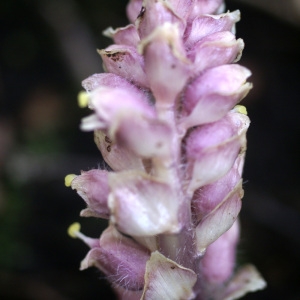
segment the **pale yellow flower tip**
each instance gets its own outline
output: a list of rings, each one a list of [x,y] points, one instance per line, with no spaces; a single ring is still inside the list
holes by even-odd
[[[79,224],[81,223],[76,222],[72,224],[71,224],[68,229],[67,231],[69,236],[73,238],[77,238],[77,233],[80,232],[81,225]]]
[[[84,91],[80,91],[78,95],[78,104],[80,108],[84,108],[88,106],[89,101],[89,97],[88,93],[87,93]]]
[[[70,187],[72,182],[75,177],[77,177],[77,175],[73,174],[68,174],[65,178],[65,185],[66,187]]]
[[[236,112],[246,115],[247,115],[247,110],[245,106],[241,105],[236,105],[234,108]]]

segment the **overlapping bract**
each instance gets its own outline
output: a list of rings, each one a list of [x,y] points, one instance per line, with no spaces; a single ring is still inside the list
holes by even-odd
[[[240,18],[240,11],[224,12],[224,3],[220,0],[131,0],[126,8],[131,25],[116,30],[109,28],[103,33],[116,43],[100,51],[106,73],[93,75],[82,82],[89,95],[88,106],[93,110],[93,114],[83,119],[81,126],[83,130],[94,131],[96,145],[112,171],[96,170],[85,172],[73,179],[71,185],[87,203],[87,208],[81,212],[81,216],[92,216],[110,219],[110,226],[102,235],[98,244],[90,243],[91,250],[82,262],[81,269],[96,266],[109,277],[122,299],[210,299],[236,299],[247,292],[262,288],[266,285],[253,267],[246,267],[232,279],[235,263],[235,251],[239,233],[238,216],[243,195],[242,182],[242,172],[246,142],[246,132],[250,122],[243,109],[234,106],[247,95],[252,86],[246,79],[252,74],[248,69],[233,63],[239,60],[244,44],[242,40],[234,38],[235,24]],[[252,279],[243,283],[242,278]],[[221,265],[222,271],[216,272]]]

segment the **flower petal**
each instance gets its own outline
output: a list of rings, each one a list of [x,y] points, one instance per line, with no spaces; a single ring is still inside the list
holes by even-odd
[[[114,43],[120,45],[125,45],[133,47],[137,47],[138,44],[140,40],[136,27],[132,24],[130,24],[125,27],[115,29],[115,30],[111,27],[107,28],[103,33],[105,37],[106,36],[113,39]]]
[[[183,115],[180,126],[186,129],[190,127],[207,123],[214,122],[220,119],[239,102],[242,98],[246,96],[252,86],[250,83],[246,82],[246,80],[252,73],[247,69],[238,65],[233,64],[231,65],[224,65],[210,69],[205,72],[193,81],[187,88],[184,93],[183,111]]]
[[[228,196],[241,179],[241,167],[244,163],[244,154],[239,155],[230,171],[227,174],[211,184],[206,185],[198,189],[195,193],[192,200],[192,209],[194,217],[194,222],[197,224],[203,217],[209,213],[220,203]]]
[[[142,159],[132,152],[131,150],[121,146],[116,142],[109,139],[107,135],[103,131],[99,130],[94,130],[94,140],[97,146],[101,153],[104,160],[114,171],[118,171],[134,169],[143,171],[144,167]]]
[[[232,31],[234,24],[240,20],[240,10],[235,11],[226,13],[218,15],[207,15],[196,17],[191,24],[186,30],[185,35],[185,46],[189,49],[193,47],[196,43],[204,37],[208,35],[216,32],[225,31]]]
[[[176,198],[172,189],[165,183],[159,181],[150,176],[140,172],[134,171],[125,171],[117,174],[109,173],[109,183],[112,191],[109,197],[108,204],[111,211],[111,222],[116,225],[120,231],[133,236],[151,236],[163,233],[176,233],[181,228],[178,219],[178,205],[174,200]]]
[[[239,223],[240,222],[236,221],[231,228],[218,238],[218,239],[208,246],[203,257],[200,262],[201,275],[203,279],[205,287],[204,288],[210,293],[212,289],[219,287],[218,285],[224,283],[231,277],[234,270],[235,265],[236,247],[239,237]]]
[[[130,290],[139,290],[143,288],[144,284],[144,276],[146,263],[149,258],[149,251],[130,238],[126,237],[121,234],[111,225],[102,234],[100,240],[100,246],[95,248],[91,249],[87,255],[81,263],[80,269],[83,270],[89,267],[94,266],[101,270],[106,275],[109,280],[118,285]]]
[[[202,220],[196,228],[196,240],[197,250],[200,255],[204,253],[206,248],[215,241],[223,234],[233,225],[237,218],[241,208],[241,199],[243,196],[242,181],[240,181],[230,194],[210,213],[205,217]]]
[[[121,119],[128,118],[134,118],[138,116],[144,118],[154,118],[156,114],[154,108],[150,104],[146,95],[142,92],[138,90],[119,88],[100,87],[93,91],[91,95],[90,105],[92,109],[94,109],[100,121],[103,125],[99,129],[103,129],[110,128],[110,133],[112,136],[119,123]],[[99,128],[95,127],[94,130]]]
[[[190,14],[191,7],[195,2],[194,0],[168,0],[169,4],[174,12],[183,19],[186,20],[188,17],[189,12]]]
[[[123,287],[117,286],[118,285],[113,285],[114,292],[117,294],[117,299],[120,300],[140,300],[143,292],[142,290],[134,291],[136,290],[129,290]]]
[[[245,152],[246,142],[245,134],[249,125],[249,120],[247,116],[239,113],[231,112],[219,121],[201,126],[197,128],[188,136],[186,144],[187,168],[187,174],[191,174],[191,178],[188,190],[189,192],[193,192],[200,187],[211,183],[217,180],[226,174],[232,167],[239,153]]]
[[[86,172],[82,172],[82,174],[76,177],[72,180],[71,185],[72,189],[76,189],[77,193],[82,197],[89,207],[81,212],[81,216],[91,216],[108,219],[110,214],[107,202],[109,192],[108,181],[108,172],[104,170],[94,169]]]
[[[116,74],[142,87],[148,87],[147,78],[144,71],[144,64],[143,57],[139,54],[137,52],[135,47],[123,45],[112,45],[107,48],[98,51],[103,61],[104,67],[107,72]]]
[[[244,47],[244,42],[240,39],[236,40],[234,35],[228,31],[219,32],[213,33],[205,37],[195,44],[192,48],[188,53],[188,57],[193,63],[193,74],[198,75],[206,69],[211,68],[225,64],[228,64],[233,62],[238,61],[241,56],[242,51]]]
[[[221,299],[228,300],[232,300],[239,299],[249,292],[254,292],[258,290],[264,289],[266,287],[266,283],[259,273],[253,265],[246,265],[241,267],[230,281],[228,285],[225,290],[224,294]]]
[[[109,73],[101,73],[99,74],[95,74],[89,77],[82,82],[82,86],[88,91],[86,92],[91,92],[97,88],[100,87],[105,87],[116,88],[116,87],[120,88],[138,90],[138,88],[133,85],[128,81],[122,77],[115,74]]]
[[[127,5],[126,10],[128,18],[132,24],[133,24],[139,15],[141,11],[143,0],[130,0],[128,4]]]
[[[157,251],[156,251],[151,254],[150,260],[148,261],[146,266],[145,283],[144,291],[141,300],[174,299],[194,299],[193,287],[197,279],[197,275],[190,269],[184,268],[184,267],[169,259],[164,256]]]
[[[180,36],[182,36],[185,28],[185,24],[184,20],[174,13],[171,6],[170,6],[168,1],[160,0],[145,0],[143,3],[143,7],[141,13],[138,18],[136,24],[141,39],[143,39],[152,33],[156,28],[161,26],[166,23],[172,24],[176,25]]]
[[[144,118],[139,118],[138,116],[134,118],[128,118],[121,121],[116,132],[116,136],[121,145],[132,150],[135,153],[145,158],[150,158],[159,156],[167,157],[171,152],[171,139],[172,133],[170,128],[164,123],[157,120],[147,120]]]
[[[151,35],[141,41],[139,51],[145,56],[145,72],[146,72],[151,90],[156,100],[156,107],[169,107],[174,105],[176,98],[185,85],[191,74],[191,66],[190,62],[186,57],[185,51],[182,44],[178,28],[176,24],[166,23],[165,24],[155,29]]]
[[[192,6],[191,4],[190,9],[189,20],[193,20],[195,17],[206,14],[211,14],[215,13],[219,10],[223,3],[223,0],[195,0],[197,1],[193,1]]]

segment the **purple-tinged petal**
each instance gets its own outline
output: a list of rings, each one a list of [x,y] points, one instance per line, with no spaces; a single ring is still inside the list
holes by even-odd
[[[144,167],[142,159],[135,154],[130,150],[120,146],[119,144],[114,141],[110,140],[106,134],[100,130],[95,130],[94,135],[94,140],[97,146],[101,153],[104,160],[114,171],[118,171],[134,169],[143,171]]]
[[[204,37],[208,35],[216,32],[227,31],[232,31],[234,24],[240,20],[240,11],[236,10],[236,11],[226,13],[218,15],[208,15],[200,16],[194,19],[192,23],[187,28],[185,34],[185,44],[186,48],[190,49],[200,40]]]
[[[103,61],[104,68],[106,72],[113,73],[122,77],[123,77],[129,81],[134,83],[142,87],[148,87],[148,84],[145,72],[144,71],[144,63],[143,58],[137,51],[135,47],[123,45],[112,45],[107,48],[102,50],[98,50],[99,55],[100,54]]]
[[[235,265],[236,251],[236,247],[239,237],[239,223],[240,222],[236,221],[229,230],[222,235],[214,242],[208,246],[203,257],[200,262],[200,268],[201,276],[203,279],[205,287],[208,291],[215,288],[220,287],[217,285],[225,283],[232,275],[234,270]]]
[[[82,82],[82,86],[86,89],[87,92],[91,92],[97,88],[100,87],[105,87],[116,88],[114,87],[120,88],[138,90],[138,88],[136,87],[131,83],[122,77],[112,73],[102,73],[98,74],[95,74],[89,77]]]
[[[185,54],[177,26],[166,22],[163,26],[157,27],[151,35],[141,41],[139,51],[144,54],[145,60],[145,71],[147,75],[150,87],[156,100],[156,107],[168,107],[173,106],[176,98],[185,85],[190,75],[191,65]]]
[[[248,116],[238,113],[230,112],[223,118],[216,122],[200,126],[191,132],[187,139],[186,145],[187,167],[188,174],[191,174],[190,183],[188,189],[190,193],[195,191],[198,188],[211,183],[217,180],[226,174],[232,167],[239,153],[243,153],[245,151],[246,143],[245,135],[250,122]]]
[[[252,84],[246,81],[251,74],[249,70],[241,66],[234,64],[230,65],[224,65],[209,69],[193,81],[186,89],[183,96],[183,115],[180,123],[180,127],[186,129],[194,126],[217,121],[223,117],[230,110],[243,98],[244,98],[252,87]]]
[[[142,7],[143,0],[130,0],[126,8],[127,16],[130,22],[133,24],[139,15],[141,11]]]
[[[197,75],[207,69],[234,62],[238,61],[240,59],[244,46],[244,42],[240,39],[236,40],[234,35],[228,31],[223,31],[211,34],[205,37],[195,44],[192,49],[188,53],[188,58],[192,61],[194,66],[193,70],[193,74]]]
[[[145,284],[143,295],[141,300],[173,299],[194,299],[195,296],[193,291],[193,287],[196,282],[197,276],[193,270],[185,268],[184,267],[169,259],[164,256],[157,251],[152,253],[150,258],[146,265]]]
[[[150,158],[159,156],[162,157],[167,157],[171,152],[171,142],[172,130],[165,124],[157,120],[148,120],[141,118],[136,117],[135,119],[129,118],[125,119],[121,121],[116,132],[116,138],[120,145],[124,146],[144,158]]]
[[[142,296],[143,291],[141,290],[136,291],[134,290],[129,290],[123,287],[121,287],[117,285],[114,285],[112,286],[114,291],[117,295],[117,299],[120,300],[140,300]]]
[[[92,266],[96,267],[102,271],[112,283],[116,284],[130,290],[139,290],[143,289],[144,283],[144,275],[147,261],[149,258],[149,251],[130,238],[126,237],[121,234],[111,225],[103,232],[100,238],[99,247],[92,248],[82,262],[80,269],[83,270]]]
[[[96,129],[105,129],[106,127],[106,123],[100,119],[98,117],[96,114],[92,114],[86,117],[85,117],[81,120],[80,129],[84,131],[92,131]]]
[[[91,95],[90,103],[90,107],[94,109],[99,121],[99,124],[103,126],[98,128],[96,127],[92,129],[106,129],[109,127],[111,132],[115,130],[121,120],[125,118],[134,118],[139,117],[143,118],[150,119],[154,118],[156,114],[154,108],[150,106],[149,101],[146,95],[141,91],[137,89],[113,88],[105,87],[101,87],[94,90]],[[92,119],[93,123],[96,120]]]
[[[107,204],[107,200],[109,192],[108,181],[108,176],[107,171],[98,169],[94,169],[86,172],[83,172],[72,180],[71,185],[72,189],[76,189],[77,192],[83,199],[87,204],[87,208],[81,211],[80,215],[87,217],[91,216],[95,217],[104,218],[108,219],[110,214],[109,209]]]
[[[213,14],[220,10],[220,7],[222,7],[223,1],[224,0],[195,0],[197,1],[193,1],[193,3],[190,7],[189,21],[190,20],[192,20],[197,17],[206,14]]]
[[[208,246],[214,242],[232,226],[236,220],[240,211],[241,207],[241,198],[243,197],[242,180],[237,185],[227,197],[210,213],[203,218],[196,228],[196,240],[197,250],[199,254],[203,254]]]
[[[103,35],[107,37],[112,38],[114,42],[114,44],[131,46],[136,48],[140,40],[136,27],[132,24],[131,24],[124,27],[115,29],[115,30],[111,27],[107,28],[104,32],[103,30]]]
[[[175,13],[177,15],[181,17],[182,19],[186,20],[188,16],[189,12],[190,14],[191,5],[193,5],[194,0],[168,0],[170,6]]]
[[[152,177],[141,172],[133,171],[126,171],[118,173],[109,173],[109,183],[112,192],[109,196],[108,203],[111,213],[111,220],[121,232],[134,236],[150,236],[163,233],[177,233],[180,229],[180,225],[178,219],[178,204],[176,202],[176,196],[168,184],[159,181]]]
[[[244,154],[239,155],[230,171],[224,176],[219,179],[213,183],[204,186],[195,191],[192,201],[192,209],[194,218],[194,222],[197,224],[204,216],[208,214],[220,203],[228,196],[240,180],[242,175],[240,171],[241,167],[244,163]]]
[[[154,108],[146,103],[147,97],[142,93],[137,93],[133,90],[101,87],[94,91],[91,98],[90,105],[95,110],[97,115],[104,125],[103,129],[107,128],[109,139],[116,141],[120,147],[124,147],[145,158],[156,156],[165,156],[170,153],[171,141],[170,142],[171,130],[165,123],[156,120]],[[106,150],[111,150],[108,144]],[[130,152],[125,154],[130,154]]]
[[[174,13],[171,6],[169,5],[168,1],[160,0],[145,0],[143,3],[143,7],[142,12],[136,22],[136,25],[141,39],[143,39],[152,33],[157,27],[161,26],[166,23],[172,24],[178,26],[177,30],[180,36],[181,37],[185,29],[185,24],[184,20]]]
[[[229,283],[226,287],[222,296],[222,299],[227,300],[232,300],[239,299],[249,292],[254,292],[266,288],[266,283],[265,281],[257,270],[253,265],[245,265],[240,268],[232,278]]]

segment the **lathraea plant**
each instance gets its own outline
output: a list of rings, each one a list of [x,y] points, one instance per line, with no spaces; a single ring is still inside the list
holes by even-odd
[[[78,222],[69,227],[69,235],[81,239],[91,248],[81,264],[80,270],[93,266],[101,270],[111,283],[120,299],[177,299],[226,300],[239,298],[248,292],[265,288],[265,282],[253,265],[247,265],[236,268],[236,250],[240,233],[238,217],[241,207],[243,194],[242,175],[246,146],[246,133],[250,122],[245,107],[238,104],[247,94],[252,86],[247,80],[251,73],[248,69],[235,63],[240,59],[244,45],[243,40],[235,38],[235,25],[240,19],[240,11],[227,12],[222,0],[131,0],[127,7],[127,14],[131,24],[125,27],[105,30],[104,34],[113,39],[114,45],[98,51],[103,61],[105,73],[95,74],[83,81],[84,92],[79,95],[79,106],[87,106],[94,112],[82,120],[81,129],[87,131],[94,131],[95,142],[110,170],[94,169],[66,176],[65,185],[74,188],[87,204],[87,208],[81,211],[80,216],[109,219],[109,225],[99,238],[89,238],[82,234]]]

